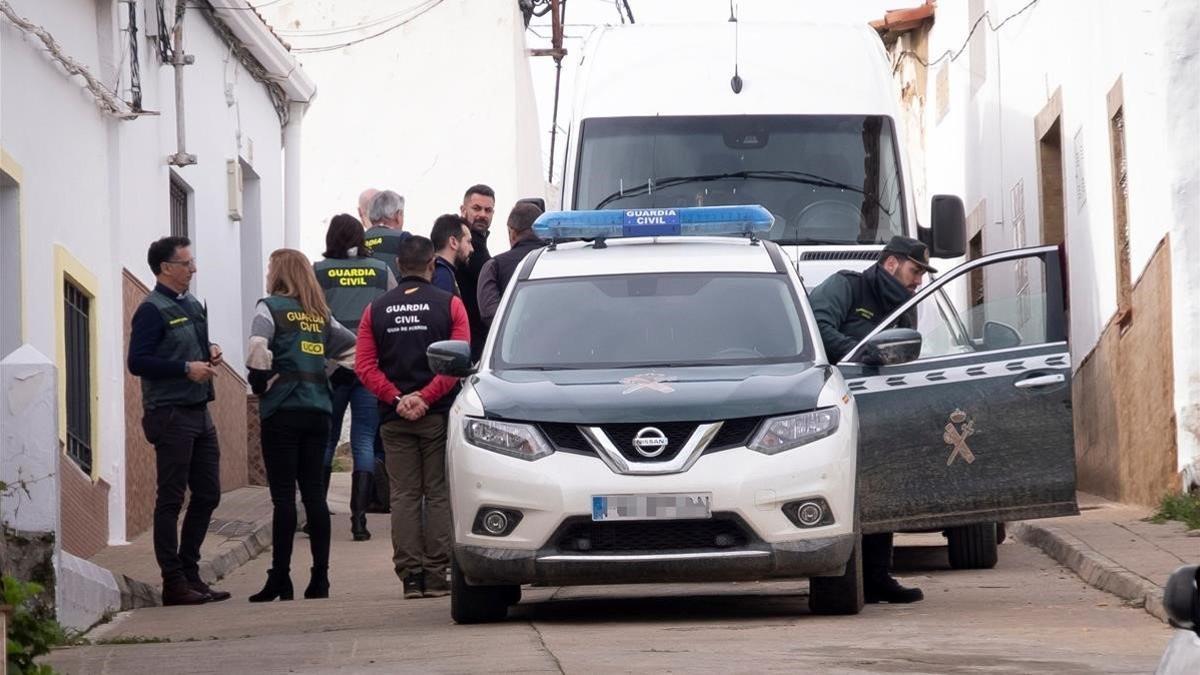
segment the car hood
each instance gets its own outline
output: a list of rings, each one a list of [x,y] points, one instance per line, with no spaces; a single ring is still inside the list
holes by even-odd
[[[693,367],[684,368],[535,371],[511,370],[483,373],[471,378],[471,383],[479,396],[487,417],[517,420],[593,424],[622,422],[706,421],[781,414],[815,408],[821,391],[832,372],[829,366],[805,362],[770,365]]]

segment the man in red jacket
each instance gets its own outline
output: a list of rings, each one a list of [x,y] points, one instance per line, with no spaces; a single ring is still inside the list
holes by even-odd
[[[402,276],[397,287],[376,299],[365,311],[359,325],[355,370],[362,383],[381,401],[381,431],[391,483],[391,521],[394,569],[403,582],[405,598],[445,596],[449,591],[446,575],[450,562],[451,540],[451,514],[445,470],[446,415],[458,390],[458,379],[434,374],[427,363],[426,348],[440,340],[471,340],[468,315],[461,299],[430,284],[434,266],[434,249],[428,237],[413,236],[401,242],[396,260]],[[426,518],[422,524],[422,498],[425,502]]]

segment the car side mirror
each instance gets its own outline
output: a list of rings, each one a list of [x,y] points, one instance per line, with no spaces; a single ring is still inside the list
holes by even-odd
[[[476,369],[473,367],[469,342],[455,340],[447,340],[433,343],[427,349],[427,359],[430,367],[434,373],[459,378],[466,377],[475,373]]]
[[[1169,578],[1164,589],[1163,606],[1172,625],[1176,628],[1195,631],[1200,636],[1200,566],[1190,565],[1178,568]]]
[[[893,328],[881,332],[868,340],[858,353],[858,360],[865,365],[872,366],[897,365],[916,360],[920,354],[922,342],[922,335],[916,330],[904,328]]]
[[[934,258],[954,258],[963,256],[966,251],[966,222],[965,209],[961,199],[953,195],[933,195],[931,202],[931,228],[921,228],[919,234],[921,239],[929,248],[930,256]]]
[[[1005,323],[994,321],[988,321],[984,323],[983,336],[983,346],[985,350],[993,350],[1013,348],[1021,345],[1021,336],[1017,330]]]

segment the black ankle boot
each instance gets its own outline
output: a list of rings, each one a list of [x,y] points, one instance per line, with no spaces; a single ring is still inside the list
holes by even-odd
[[[292,600],[294,596],[294,588],[287,570],[282,571],[268,570],[268,580],[260,592],[249,597],[249,602],[269,602],[277,599],[285,601]]]
[[[312,567],[311,572],[310,581],[303,594],[305,599],[321,599],[329,597],[328,567]]]
[[[350,503],[351,517],[351,530],[354,541],[365,541],[370,539],[371,535],[366,526],[366,506],[369,501],[373,485],[371,472],[355,471],[352,474],[352,487]]]

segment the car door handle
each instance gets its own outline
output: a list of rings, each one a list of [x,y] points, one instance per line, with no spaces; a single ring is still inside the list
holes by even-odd
[[[1040,387],[1064,383],[1066,378],[1063,374],[1052,374],[1032,377],[1017,381],[1014,386],[1022,389]]]

